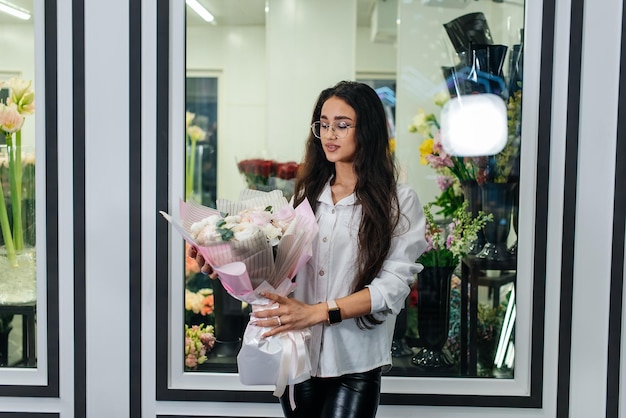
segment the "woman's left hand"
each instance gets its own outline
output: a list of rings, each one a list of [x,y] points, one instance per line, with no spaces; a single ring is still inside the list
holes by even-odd
[[[264,292],[262,296],[278,304],[277,308],[253,312],[252,316],[258,320],[254,323],[258,326],[272,329],[262,335],[265,337],[269,337],[285,331],[293,331],[305,329],[313,325],[326,321],[327,317],[327,305],[324,303],[313,305],[306,304],[298,300],[292,298],[284,297],[274,293]]]

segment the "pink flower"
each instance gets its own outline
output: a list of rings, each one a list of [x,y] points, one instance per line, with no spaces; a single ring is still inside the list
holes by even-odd
[[[438,176],[436,179],[437,184],[440,190],[444,191],[446,190],[453,185],[453,178],[452,178],[448,176]]]
[[[213,334],[211,333],[202,333],[200,337],[202,344],[209,349],[209,350],[213,348],[214,345],[216,340]]]
[[[194,354],[190,354],[185,357],[185,366],[189,368],[195,368],[197,365],[197,359],[195,355]]]
[[[446,248],[449,249],[451,248],[455,238],[453,234],[449,234],[446,239]]]
[[[443,168],[448,167],[452,167],[453,163],[451,159],[447,154],[441,155],[436,155],[432,154],[425,157],[428,163],[435,169]]]
[[[18,109],[16,105],[12,103],[8,105],[0,104],[0,129],[7,133],[15,133],[21,129],[25,119],[25,117],[19,113]]]

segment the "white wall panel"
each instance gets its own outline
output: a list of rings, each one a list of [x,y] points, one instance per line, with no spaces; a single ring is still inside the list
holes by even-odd
[[[86,253],[85,268],[87,360],[87,416],[127,416],[129,409],[129,341],[129,281],[128,214],[129,182],[128,173],[129,127],[128,0],[112,0],[107,2],[85,1],[85,218]],[[83,311],[75,315],[86,315]]]
[[[620,59],[619,54],[606,55],[598,46],[602,44],[606,49],[616,51],[620,50],[622,17],[620,0],[604,1],[604,7],[598,7],[594,3],[586,2],[584,11],[581,79],[578,181],[576,203],[576,237],[574,261],[573,327],[571,349],[571,369],[570,418],[584,418],[601,415],[606,406],[606,378],[609,298],[613,220],[617,107]]]

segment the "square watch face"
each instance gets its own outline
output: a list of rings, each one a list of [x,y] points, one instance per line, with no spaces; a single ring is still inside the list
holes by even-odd
[[[338,323],[342,321],[340,312],[339,308],[335,308],[328,311],[329,318],[329,322],[330,324],[334,324]]]

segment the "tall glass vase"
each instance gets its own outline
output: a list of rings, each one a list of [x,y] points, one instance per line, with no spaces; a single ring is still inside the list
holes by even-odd
[[[453,366],[453,362],[449,355],[442,350],[448,338],[449,326],[451,277],[455,267],[435,267],[425,267],[418,275],[417,283],[418,289],[418,297],[417,308],[419,341],[422,348],[412,359],[413,364],[428,371],[446,370]]]
[[[10,146],[0,146],[0,188],[2,192],[0,198],[0,304],[4,309],[0,316],[0,366],[7,366],[6,343],[2,338],[8,338],[13,317],[12,309],[24,306],[33,306],[36,302],[36,263],[35,240],[35,166],[34,147]]]
[[[513,189],[517,183],[486,183],[482,185],[482,209],[485,213],[493,215],[493,220],[487,223],[483,228],[486,242],[483,248],[475,257],[485,259],[492,261],[501,261],[510,257],[507,246],[507,241],[511,226],[511,217],[514,203],[513,198]]]
[[[2,232],[0,236],[0,304],[30,303],[35,301],[36,295],[35,240],[35,170],[34,149],[30,147],[1,146],[0,151],[0,179],[2,194],[2,200],[0,204],[0,221]]]
[[[482,190],[480,185],[474,180],[468,180],[461,183],[465,200],[468,202],[468,212],[471,214],[472,218],[476,218],[482,209]],[[484,231],[478,231],[476,240],[471,243],[467,254],[475,255],[481,251],[485,243]]]

